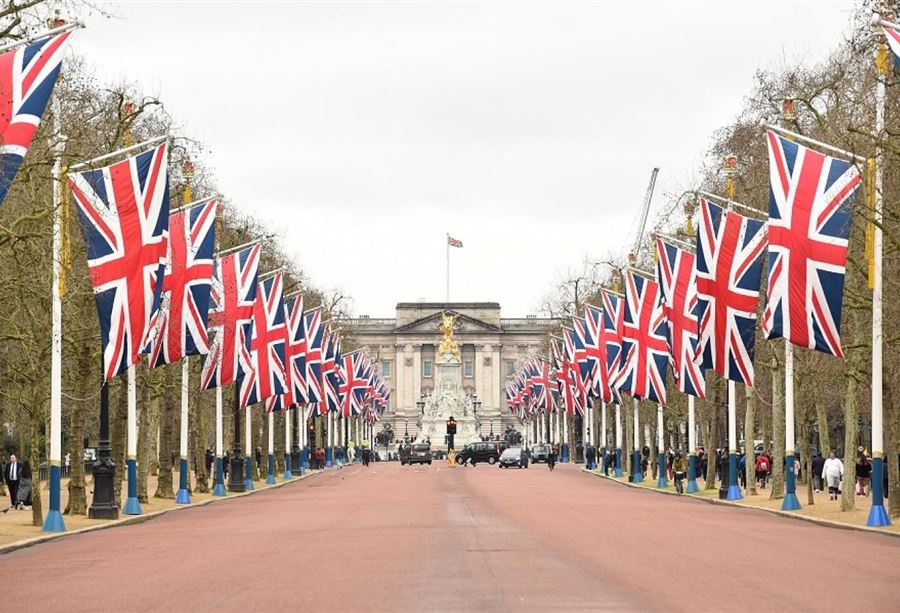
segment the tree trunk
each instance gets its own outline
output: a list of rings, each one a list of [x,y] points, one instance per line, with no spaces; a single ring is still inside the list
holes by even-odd
[[[32,414],[30,421],[30,453],[32,469],[32,525],[40,528],[43,524],[43,519],[41,493],[40,468],[40,424],[41,420],[38,415]],[[34,406],[42,406],[37,401]]]
[[[68,488],[68,502],[65,510],[65,514],[78,515],[85,515],[87,511],[86,493],[84,469],[84,460],[83,442],[85,427],[85,407],[78,406],[70,409],[69,414],[70,421],[69,452],[71,458],[70,465]]]
[[[126,468],[127,400],[127,387],[126,378],[123,374],[114,385],[110,384],[110,427],[111,449],[112,458],[116,464],[116,469],[114,479],[114,496],[120,507],[123,508],[121,494],[123,478]]]
[[[153,373],[148,367],[141,367],[140,411],[138,417],[138,455],[137,496],[140,503],[145,504],[149,502],[148,491],[148,478],[150,466],[151,446],[155,441],[155,434],[151,428],[151,417],[157,408],[158,402],[156,398],[151,398],[151,393]]]
[[[770,499],[780,499],[784,497],[785,479],[784,469],[785,433],[784,393],[783,386],[785,374],[783,367],[778,364],[777,359],[773,357],[771,364],[772,382],[772,428],[774,448],[771,452],[773,459]]]
[[[191,455],[193,459],[196,491],[200,493],[209,493],[208,480],[205,463],[205,452],[208,445],[206,411],[202,400],[209,395],[204,395],[199,385],[194,385],[194,392],[192,402],[193,411],[190,422],[191,430],[190,430],[192,445]],[[199,360],[194,360],[196,368],[193,369],[192,380],[200,381]]]
[[[757,495],[755,472],[755,412],[756,398],[755,391],[752,387],[744,386],[745,394],[745,422],[744,426],[745,434],[745,476],[749,495]]]
[[[815,402],[816,416],[818,424],[818,436],[819,442],[818,447],[818,451],[826,457],[831,450],[830,433],[826,407],[825,402]]]
[[[159,438],[159,452],[158,456],[159,468],[158,483],[154,498],[174,499],[175,495],[173,487],[173,458],[171,446],[172,442],[174,427],[178,410],[176,402],[174,387],[172,383],[172,366],[165,366],[165,383],[160,421],[161,425],[161,434]]]
[[[844,483],[842,487],[841,506],[841,511],[852,511],[855,507],[855,487],[850,483],[854,472],[857,434],[857,421],[858,417],[857,394],[858,383],[857,376],[857,361],[854,356],[850,358],[847,368],[847,378],[844,403],[844,426],[845,431],[843,460],[845,473]]]

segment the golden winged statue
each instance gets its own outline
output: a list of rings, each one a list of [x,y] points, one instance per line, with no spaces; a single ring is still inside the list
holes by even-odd
[[[454,330],[454,326],[459,317],[459,314],[452,314],[442,311],[441,316],[441,327],[444,337],[438,349],[438,356],[443,355],[447,353],[451,354],[457,361],[461,358],[458,346],[453,338]]]

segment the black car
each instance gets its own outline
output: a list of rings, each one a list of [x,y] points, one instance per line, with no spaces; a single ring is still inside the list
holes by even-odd
[[[499,467],[502,468],[512,467],[514,466],[520,468],[528,468],[529,461],[527,452],[522,447],[510,447],[503,451],[499,459]]]
[[[478,462],[486,462],[492,465],[499,460],[501,452],[501,445],[497,442],[478,442],[471,443],[458,452],[456,456],[456,463],[461,464],[469,463],[474,466]]]
[[[531,463],[539,463],[541,462],[546,463],[547,464],[551,449],[550,445],[542,444],[537,444],[532,447],[531,452]]]
[[[432,459],[431,446],[427,443],[415,443],[409,446],[409,455],[407,460],[410,465],[418,463],[421,464],[432,464]]]

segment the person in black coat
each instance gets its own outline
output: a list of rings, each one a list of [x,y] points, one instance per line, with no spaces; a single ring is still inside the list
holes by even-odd
[[[11,454],[3,472],[3,478],[8,488],[12,507],[16,507],[18,499],[18,492],[19,484],[22,468],[22,463],[18,462],[15,454]]]

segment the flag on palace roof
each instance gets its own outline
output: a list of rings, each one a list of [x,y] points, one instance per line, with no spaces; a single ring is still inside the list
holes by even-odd
[[[69,31],[21,45],[0,54],[0,202],[1,206],[39,126],[40,122],[56,83],[63,57],[64,46],[72,31]]]
[[[721,208],[701,197],[701,219],[698,228],[696,263],[698,304],[700,367],[704,369],[711,368],[726,379],[752,386],[754,375],[753,361],[755,336],[755,325],[762,267],[762,256],[766,243],[764,223]]]
[[[69,176],[69,185],[78,210],[87,251],[89,273],[94,292],[100,322],[104,379],[109,379],[126,371],[129,366],[138,362],[141,354],[150,341],[159,308],[168,244],[169,203],[167,173],[168,147],[165,142],[144,152],[103,168],[74,173]]]
[[[210,340],[210,351],[203,359],[201,381],[203,389],[232,384],[238,380],[238,362],[240,354],[246,350],[257,292],[258,269],[261,246],[257,244],[219,258],[215,263],[210,295],[211,303],[207,326]]]
[[[259,283],[256,300],[254,305],[250,341],[242,353],[239,365],[241,373],[241,406],[246,407],[264,401],[273,396],[285,393],[285,351],[286,331],[285,314],[283,302],[283,274],[279,272]]]
[[[462,248],[464,243],[460,240],[453,238],[448,235],[447,237],[448,245],[453,247]]]
[[[769,276],[762,330],[768,339],[784,338],[797,345],[841,357],[840,324],[852,206],[861,181],[858,169],[849,162],[824,155],[769,131],[767,135],[769,155],[770,185],[768,234],[769,246]]]
[[[151,340],[150,353],[150,363],[154,366],[173,363],[189,355],[201,355],[209,352],[209,342],[207,329],[214,259],[216,203],[214,199],[205,203],[175,212],[169,217],[169,244],[159,314],[156,321],[156,332]]]
[[[701,398],[705,398],[705,383],[704,374],[699,364],[698,347],[698,305],[696,285],[696,256],[691,252],[677,247],[659,238],[657,238],[657,279],[661,288],[663,311],[668,323],[668,334],[669,356],[679,391]]]
[[[634,398],[650,400],[664,405],[666,401],[666,377],[669,351],[667,339],[667,325],[660,300],[660,289],[656,282],[630,270],[626,274],[622,343],[623,362],[619,380],[619,389],[630,392]]]

